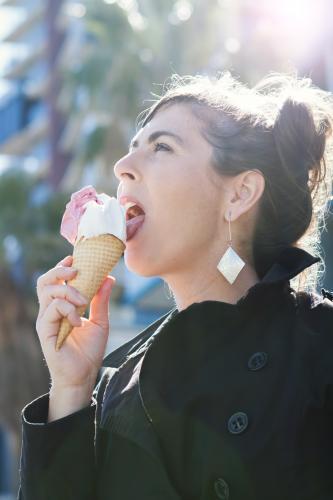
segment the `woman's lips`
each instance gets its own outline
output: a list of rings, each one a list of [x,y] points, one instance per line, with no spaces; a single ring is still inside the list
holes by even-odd
[[[128,241],[133,238],[138,229],[141,227],[143,223],[145,218],[145,214],[142,214],[132,218],[126,222],[127,237],[126,241]]]

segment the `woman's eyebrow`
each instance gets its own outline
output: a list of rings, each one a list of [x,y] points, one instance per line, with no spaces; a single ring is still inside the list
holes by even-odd
[[[153,142],[158,138],[163,135],[172,137],[173,138],[181,145],[185,144],[184,143],[183,139],[181,137],[174,133],[169,131],[154,131],[148,138],[148,142],[149,144]],[[138,140],[133,138],[129,145],[129,149],[134,148],[139,146],[139,144]]]

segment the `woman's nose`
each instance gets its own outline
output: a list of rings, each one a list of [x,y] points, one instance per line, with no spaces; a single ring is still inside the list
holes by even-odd
[[[133,160],[130,153],[118,160],[114,166],[114,173],[117,179],[121,181],[124,176],[128,176],[132,179],[138,178],[138,171],[135,167],[133,163]]]

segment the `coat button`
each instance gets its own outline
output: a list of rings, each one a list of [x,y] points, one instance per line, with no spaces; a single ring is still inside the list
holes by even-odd
[[[248,363],[248,368],[253,371],[259,370],[265,366],[267,362],[268,356],[266,352],[256,352],[249,358]]]
[[[230,417],[228,421],[228,429],[230,433],[234,434],[238,434],[242,432],[247,428],[248,424],[248,418],[245,412],[237,412]]]
[[[219,478],[215,480],[214,484],[214,488],[216,495],[217,498],[221,500],[228,500],[229,498],[229,489],[228,485],[224,479],[223,478]]]

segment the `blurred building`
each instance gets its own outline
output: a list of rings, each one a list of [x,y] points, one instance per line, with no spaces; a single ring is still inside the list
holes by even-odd
[[[2,53],[7,54],[0,70],[0,119],[2,125],[0,131],[0,158],[7,163],[20,161],[24,163],[30,159],[36,160],[36,167],[41,173],[46,172],[53,186],[57,186],[69,161],[68,154],[62,151],[59,142],[65,119],[59,110],[57,104],[57,96],[60,86],[60,77],[57,65],[57,59],[66,35],[66,31],[59,21],[63,0],[6,0],[1,4],[0,16],[11,11],[16,14],[15,21],[9,24],[10,28],[2,36]]]

